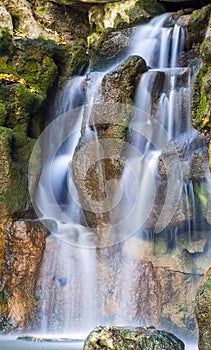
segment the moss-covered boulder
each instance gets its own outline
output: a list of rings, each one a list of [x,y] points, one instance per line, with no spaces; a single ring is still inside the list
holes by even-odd
[[[199,330],[199,350],[210,350],[211,338],[211,269],[210,267],[201,281],[199,286],[198,289],[195,302],[195,312]]]
[[[184,350],[184,343],[179,339],[172,334],[168,333],[164,331],[159,331],[152,327],[139,327],[135,328],[117,327],[112,327],[106,326],[104,327],[98,327],[93,330],[88,337],[85,342],[83,350],[87,350],[102,349],[109,350],[144,349],[152,350],[156,348],[158,350]]]
[[[209,21],[211,8],[211,4],[208,5],[203,7],[197,10],[193,11],[190,20],[188,27],[188,36],[191,43],[195,42],[193,43],[201,42],[204,38],[207,28]]]
[[[151,18],[164,12],[164,7],[155,0],[151,0],[147,2],[140,0],[125,0],[106,4],[102,7],[96,5],[90,8],[89,13],[89,21],[94,33],[95,32],[101,32],[107,28],[116,28],[118,29],[127,27],[132,26],[139,23],[144,23],[148,22]]]

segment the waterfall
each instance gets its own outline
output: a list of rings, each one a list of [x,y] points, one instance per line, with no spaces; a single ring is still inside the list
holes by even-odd
[[[55,104],[53,127],[49,126],[42,134],[37,152],[42,145],[42,154],[45,161],[38,170],[39,181],[36,185],[36,194],[32,196],[33,205],[40,219],[54,235],[48,238],[42,269],[38,294],[42,303],[40,314],[42,331],[51,333],[86,334],[99,323],[132,324],[159,324],[159,316],[155,309],[160,307],[158,294],[159,286],[153,277],[155,273],[152,263],[147,262],[147,255],[154,256],[156,248],[150,242],[154,241],[161,250],[155,254],[167,253],[180,244],[189,244],[180,241],[180,231],[187,231],[187,242],[191,241],[193,231],[199,230],[195,212],[199,216],[204,209],[199,200],[196,204],[195,193],[200,197],[210,183],[207,167],[204,171],[203,184],[196,185],[188,179],[185,168],[190,168],[192,156],[206,146],[198,137],[190,122],[191,75],[188,67],[177,67],[177,60],[184,47],[185,29],[175,24],[173,28],[169,24],[169,13],[153,19],[149,23],[137,27],[135,33],[131,38],[131,46],[125,58],[131,55],[140,55],[146,60],[149,70],[142,75],[136,93],[134,111],[128,128],[133,131],[128,136],[130,145],[126,152],[126,165],[122,172],[118,187],[112,187],[110,191],[118,206],[117,210],[111,210],[107,218],[109,224],[100,229],[88,227],[87,222],[74,181],[72,165],[79,149],[87,142],[94,147],[94,155],[99,182],[105,187],[104,166],[97,161],[103,158],[107,143],[103,150],[98,138],[98,131],[94,121],[95,105],[101,102],[101,92],[103,78],[106,72],[87,73],[83,76],[71,78]],[[114,245],[105,243],[104,248],[95,243],[98,233],[110,231],[117,238]],[[100,199],[98,205],[98,219],[103,221],[110,204]],[[185,268],[189,274],[194,273],[199,267],[192,266]],[[185,136],[189,141],[189,146],[185,147],[179,143]],[[82,161],[80,165],[86,175],[86,165]],[[164,172],[172,169],[167,180]],[[172,149],[176,152],[172,162],[171,153]],[[82,155],[82,160],[86,163],[86,154]],[[162,180],[166,184],[163,191]],[[88,203],[86,210],[91,211]],[[116,216],[120,218],[116,225]],[[115,68],[111,67],[107,74]],[[32,184],[31,193],[35,189]]]

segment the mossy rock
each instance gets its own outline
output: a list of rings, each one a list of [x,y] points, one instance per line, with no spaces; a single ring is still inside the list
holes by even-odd
[[[143,0],[139,0],[135,5],[135,6],[128,10],[126,10],[126,14],[129,16],[130,20],[130,24],[134,25],[138,24],[145,23],[150,19],[163,13],[164,12],[164,8],[155,0],[151,0],[147,1]]]
[[[183,350],[184,346],[183,342],[172,334],[162,331],[157,330],[153,327],[137,327],[135,328],[108,326],[97,327],[93,330],[88,337],[85,342],[83,350],[90,350],[99,349],[112,350],[145,349],[151,350],[155,349],[160,350]]]
[[[4,101],[4,117],[5,115],[4,125],[10,128],[14,128],[18,125],[19,129],[21,126],[23,131],[27,132],[29,120],[30,120],[30,116],[34,115],[40,108],[42,104],[43,100],[42,96],[36,93],[31,92],[27,87],[20,83],[16,83],[9,85],[0,85],[0,92],[1,96]]]
[[[211,8],[211,4],[207,5],[202,8],[193,12],[190,20],[188,28],[189,36],[190,41],[195,43],[202,42],[204,38],[207,28],[209,21]]]
[[[15,132],[9,129],[4,127],[0,127],[0,175],[0,207],[2,212],[13,214],[19,211],[24,211],[28,202],[29,198],[28,191],[28,178],[27,174],[28,170],[28,161],[34,142],[34,141],[23,134]]]
[[[12,35],[10,31],[6,29],[1,30],[1,27],[0,29],[0,56],[7,55],[9,55],[10,56],[13,50],[13,44]]]
[[[130,38],[134,30],[133,28],[129,28],[120,30],[114,30],[109,28],[104,31],[101,35],[90,37],[89,47],[90,55],[91,55],[90,62],[90,67],[91,71],[98,70],[104,70],[112,64],[118,63],[119,57],[125,53],[128,49],[130,44]],[[95,39],[92,41],[93,37]]]
[[[11,74],[15,75],[16,71],[15,73],[15,68],[14,68],[10,57],[6,55],[2,55],[4,56],[0,56],[0,74]]]
[[[195,312],[199,330],[199,350],[210,350],[211,338],[211,269],[210,267],[201,281],[198,289],[197,292],[195,304]]]
[[[46,96],[48,89],[51,88],[58,77],[58,69],[51,55],[46,48],[48,40],[28,40],[21,40],[16,46],[15,54],[13,57],[13,67],[14,65],[18,76],[25,79],[29,83],[45,96]],[[42,45],[44,41],[46,44],[46,46]],[[52,42],[49,40],[50,44]]]
[[[192,102],[191,109],[192,121],[193,125],[199,132],[208,133],[211,131],[211,104],[210,99],[211,83],[211,68],[203,65],[199,71],[194,82]]]
[[[7,110],[4,102],[2,101],[0,101],[0,126],[4,126],[7,114]]]
[[[148,22],[150,19],[164,12],[164,7],[155,0],[143,1],[145,0],[126,0],[126,1],[110,3],[104,6],[104,27],[107,28],[109,27],[118,29],[125,28],[139,24]],[[111,15],[112,12],[112,17]]]
[[[201,46],[201,55],[204,63],[207,64],[211,65],[211,37],[209,36],[207,37],[206,37]]]
[[[84,73],[85,69],[88,67],[89,63],[89,57],[87,53],[85,48],[81,46],[76,46],[73,51],[71,50],[66,52],[64,60],[58,61],[58,66],[60,70],[60,76],[61,76],[66,79],[68,77],[76,75],[80,75]]]

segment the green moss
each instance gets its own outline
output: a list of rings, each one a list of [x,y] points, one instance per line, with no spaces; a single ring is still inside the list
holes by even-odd
[[[35,12],[37,16],[41,17],[45,15],[47,10],[46,8],[46,4],[44,3],[39,4],[36,8],[35,11]]]
[[[151,0],[147,1],[143,0],[139,0],[135,5],[135,6],[125,11],[128,16],[130,19],[130,23],[134,24],[133,25],[141,23],[146,23],[146,21],[155,16],[161,14],[165,11],[164,10],[163,6],[159,4],[156,0]]]
[[[211,128],[211,116],[210,93],[210,88],[211,88],[210,84],[211,80],[210,77],[211,73],[211,69],[208,69],[206,65],[203,65],[199,71],[194,82],[193,94],[192,101],[191,110],[193,126],[199,131],[205,133],[210,132]]]
[[[0,125],[3,126],[4,126],[7,114],[7,112],[5,104],[4,105],[3,101],[0,101]]]
[[[26,87],[23,84],[19,83],[8,87],[2,87],[1,91],[5,98],[5,104],[7,109],[7,113],[6,126],[10,128],[14,128],[17,125],[25,131],[27,131],[29,119],[31,115],[35,114],[41,106],[43,99],[39,94],[33,93]]]
[[[105,13],[103,23],[104,21],[104,29],[109,27],[114,28],[124,28],[135,25],[139,23],[145,23],[149,21],[149,19],[164,12],[164,7],[155,0],[143,1],[145,0],[126,0],[121,2],[109,4],[106,4],[104,8]]]
[[[13,46],[12,33],[7,29],[0,29],[0,56],[10,55],[8,56],[10,56],[13,50]]]
[[[190,26],[192,33],[195,42],[201,42],[203,39],[207,26],[208,21],[209,21],[211,6],[211,4],[208,5],[198,10],[195,10],[192,15],[191,17],[189,26]]]
[[[52,58],[49,57],[44,55],[41,58],[36,56],[41,54],[38,52],[34,52],[30,58],[25,57],[25,63],[24,60],[21,64],[21,66],[17,67],[17,71],[20,77],[21,76],[22,77],[28,82],[46,96],[48,89],[52,87],[58,75],[58,71],[57,67]],[[24,61],[24,66],[23,64]]]
[[[211,64],[211,38],[209,35],[203,42],[200,49],[202,58],[204,63],[209,64]]]
[[[1,57],[0,58],[0,73],[8,74],[12,74],[15,75],[15,70],[9,57],[7,56],[3,56]]]
[[[27,204],[29,199],[27,182],[28,160],[33,143],[33,141],[28,138],[23,134],[14,133],[12,130],[2,127],[0,127],[0,197],[0,208],[2,212],[6,212],[12,214],[25,210]]]
[[[205,282],[200,285],[197,291],[197,297],[201,296],[201,294],[205,293],[207,291],[211,291],[211,273],[209,277],[208,275],[208,277],[205,281]],[[211,309],[211,304],[210,307]]]
[[[36,141],[26,136],[26,134],[22,132],[17,132],[16,130],[13,134],[13,138],[11,147],[12,151],[12,158],[14,161],[15,162],[28,162],[35,142]]]
[[[89,61],[89,58],[84,47],[75,47],[73,53],[68,56],[65,62],[65,65],[62,70],[62,75],[66,76],[70,76],[78,74],[82,74],[88,65]]]

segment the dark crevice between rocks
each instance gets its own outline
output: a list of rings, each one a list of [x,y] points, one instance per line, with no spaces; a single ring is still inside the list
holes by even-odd
[[[162,5],[164,5],[166,12],[170,12],[182,10],[190,8],[195,9],[199,9],[204,6],[205,6],[210,3],[210,0],[196,0],[180,1],[176,2],[172,0],[173,1],[160,1]]]

